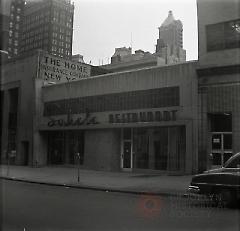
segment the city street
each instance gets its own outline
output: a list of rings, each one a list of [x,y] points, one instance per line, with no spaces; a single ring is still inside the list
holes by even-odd
[[[5,180],[1,180],[1,196],[2,230],[26,230],[109,230],[209,230],[239,230],[239,209],[233,209],[213,207],[210,204],[198,199],[191,199],[179,197],[165,197],[145,195],[139,195],[120,193],[100,192],[100,191],[76,189],[56,186],[51,186],[11,181]]]

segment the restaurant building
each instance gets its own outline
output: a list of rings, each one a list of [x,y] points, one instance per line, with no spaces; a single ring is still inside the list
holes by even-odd
[[[79,63],[41,52],[11,60],[1,66],[2,71],[0,80],[1,92],[0,122],[1,130],[1,162],[22,165],[38,166],[55,165],[77,165],[80,158],[81,168],[110,171],[157,172],[167,174],[190,174],[203,171],[210,168],[223,165],[228,158],[235,153],[240,151],[240,45],[240,30],[239,1],[235,0],[221,1],[198,0],[199,60],[171,65],[151,67],[142,67],[137,69],[111,73],[83,63]]]
[[[38,166],[64,164],[71,165],[77,164],[79,155],[82,168],[101,170],[118,171],[124,170],[133,171],[159,171],[169,173],[191,173],[197,169],[197,87],[196,62],[189,62],[182,64],[160,67],[147,68],[136,70],[95,76],[91,76],[91,69],[89,65],[68,61],[43,53],[31,57],[27,57],[15,63],[13,61],[4,68],[5,77],[1,87],[4,107],[2,129],[2,160],[6,159],[8,150],[15,150],[15,157],[11,159],[13,163]]]

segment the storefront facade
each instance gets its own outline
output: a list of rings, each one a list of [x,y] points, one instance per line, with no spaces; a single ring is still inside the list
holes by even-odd
[[[83,79],[78,81],[44,86],[42,90],[43,100],[42,115],[39,121],[39,131],[42,150],[40,157],[36,157],[41,164],[78,164],[78,152],[81,164],[83,168],[114,171],[163,171],[169,173],[191,173],[197,169],[197,83],[195,66],[197,62],[187,63],[164,67],[157,67],[119,73],[109,74],[96,77]]]

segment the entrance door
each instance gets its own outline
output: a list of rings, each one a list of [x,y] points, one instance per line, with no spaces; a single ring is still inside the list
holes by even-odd
[[[122,168],[125,169],[131,169],[132,167],[132,158],[131,145],[131,141],[124,141],[123,146],[123,162],[122,166],[123,164]]]
[[[219,133],[215,132],[217,133],[212,133],[212,158],[213,156],[212,163],[212,167],[215,168],[219,167],[224,165],[224,164],[232,155],[232,133],[222,132],[223,133]]]
[[[22,151],[23,163],[24,165],[28,165],[29,153],[29,142],[27,141],[22,141]]]
[[[52,132],[49,132],[48,137],[48,160],[49,164],[57,165],[59,164],[63,164],[64,162],[65,144],[65,133],[61,131]]]
[[[121,166],[122,170],[129,171],[133,170],[132,169],[133,162],[132,153],[132,129],[130,128],[124,128],[122,131],[122,147],[121,162]]]
[[[214,168],[222,166],[228,159],[232,154],[232,117],[231,113],[220,113],[218,114],[210,114],[211,130],[211,134],[212,134],[211,138],[212,168]]]

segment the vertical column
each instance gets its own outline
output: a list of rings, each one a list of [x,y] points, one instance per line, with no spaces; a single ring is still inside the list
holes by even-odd
[[[2,163],[6,163],[7,159],[7,155],[8,141],[8,131],[9,109],[9,94],[8,90],[4,90],[3,95],[4,99],[3,100],[3,108],[4,108],[2,116],[2,135],[1,144]]]
[[[148,131],[149,147],[149,152],[148,150],[149,156],[149,164],[148,168],[151,169],[155,169],[155,162],[154,147],[154,133],[153,135],[154,129],[149,129]]]
[[[65,133],[65,141],[64,139],[65,145],[65,152],[64,161],[66,164],[70,164],[70,159],[69,155],[70,155],[69,149],[70,143],[69,144],[70,139],[69,137],[69,133],[67,130]]]

